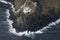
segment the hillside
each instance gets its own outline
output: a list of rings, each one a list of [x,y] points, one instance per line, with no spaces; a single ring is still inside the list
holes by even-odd
[[[19,31],[23,31],[27,30],[32,31],[36,31],[42,28],[47,25],[51,22],[56,21],[59,17],[60,19],[60,0],[13,0],[13,3],[12,0],[9,2],[12,2],[14,5],[16,9],[16,10],[21,9],[20,11],[15,14],[16,13],[11,14],[11,19],[14,21],[13,26],[15,28]]]

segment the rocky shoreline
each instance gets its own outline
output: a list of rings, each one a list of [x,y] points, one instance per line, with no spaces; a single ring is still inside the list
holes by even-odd
[[[47,26],[49,23],[56,21],[58,18],[60,18],[60,6],[59,3],[60,1],[59,0],[57,1],[57,0],[53,0],[52,2],[51,0],[46,0],[46,1],[42,0],[40,2],[39,0],[35,1],[35,0],[32,1],[31,0],[28,0],[27,1],[26,0],[24,1],[23,0],[21,1],[21,0],[18,0],[17,3],[15,3],[16,0],[14,0],[13,2],[11,1],[10,2],[12,2],[13,4],[15,4],[15,8],[18,9],[23,4],[26,2],[26,5],[24,5],[30,7],[32,10],[31,12],[25,13],[23,11],[24,8],[21,9],[21,11],[18,13],[17,14],[13,14],[11,13],[10,19],[13,20],[14,23],[13,23],[13,27],[16,28],[17,31],[26,31],[27,29],[28,31],[36,31],[43,28],[44,26]],[[34,2],[36,2],[37,4],[36,4],[37,6],[36,7],[34,6]],[[17,4],[17,3],[19,3]],[[20,2],[19,1],[20,1]],[[31,2],[30,2],[31,1]],[[14,2],[14,3],[13,2]]]

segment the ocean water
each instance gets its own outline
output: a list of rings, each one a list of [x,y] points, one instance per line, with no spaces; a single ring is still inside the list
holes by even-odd
[[[14,8],[13,7],[10,3],[9,5],[6,1],[1,2],[3,3],[0,2],[0,40],[60,40],[60,19],[58,19],[54,22],[51,22],[51,23],[47,25],[43,28],[35,32],[28,32],[26,31],[17,33],[15,29],[14,29],[12,25],[13,21],[9,19],[10,13],[9,14],[10,8]],[[7,9],[7,7],[8,7],[8,8]]]

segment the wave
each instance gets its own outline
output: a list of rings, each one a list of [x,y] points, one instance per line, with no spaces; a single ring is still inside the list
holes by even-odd
[[[45,30],[48,31],[45,29],[49,28],[53,28],[51,26],[55,25],[59,23],[60,23],[60,19],[59,19],[54,22],[49,23],[48,25],[39,30],[34,32],[29,32],[31,31],[28,32],[27,30],[23,32],[16,32],[16,31],[15,27],[14,29],[12,24],[13,22],[14,21],[9,19],[10,14],[9,11],[11,10],[8,9],[6,13],[7,13],[7,20],[9,24],[8,28],[9,26],[8,30],[9,28],[9,33],[16,34],[14,35],[22,36],[23,35],[28,36],[40,33],[41,34],[43,34]],[[9,3],[11,6],[13,12],[15,10],[14,5],[9,2],[5,1],[0,1],[6,4],[7,4]],[[20,10],[20,9],[19,8],[19,10]]]

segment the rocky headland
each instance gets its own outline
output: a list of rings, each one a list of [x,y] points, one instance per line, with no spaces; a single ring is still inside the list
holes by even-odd
[[[10,19],[13,20],[14,24],[13,22],[13,27],[18,31],[27,31],[25,30],[32,31],[36,31],[43,28],[43,27],[48,25],[50,22],[54,22],[55,21],[59,18],[60,18],[60,0],[5,0],[11,2],[13,5],[14,3],[15,10],[19,10],[19,12],[15,13],[11,13]]]

